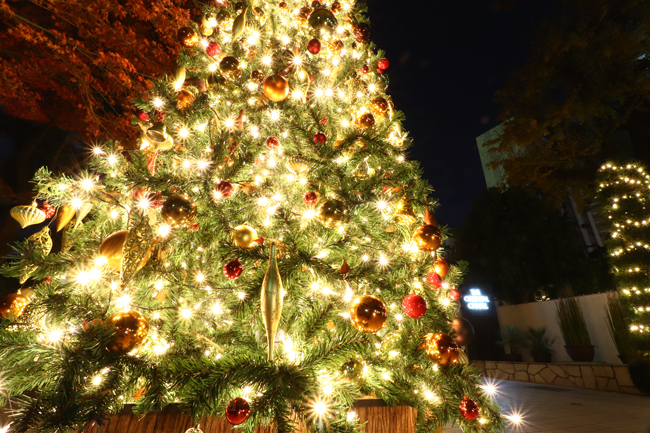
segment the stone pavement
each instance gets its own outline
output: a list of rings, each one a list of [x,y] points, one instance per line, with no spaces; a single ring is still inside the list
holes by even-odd
[[[508,426],[508,432],[547,433],[650,433],[650,397],[580,389],[503,380],[486,379],[497,387],[498,393],[496,397],[504,415],[519,413],[524,421],[518,428],[512,425]],[[463,432],[459,427],[443,429],[443,433],[458,433]]]

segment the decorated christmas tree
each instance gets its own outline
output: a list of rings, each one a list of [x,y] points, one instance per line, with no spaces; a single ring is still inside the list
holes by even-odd
[[[302,428],[336,432],[359,432],[362,428],[351,405],[366,395],[417,408],[418,431],[435,431],[452,422],[471,432],[500,431],[502,419],[455,339],[452,327],[462,269],[446,264],[440,250],[445,230],[436,223],[431,188],[422,178],[418,164],[405,158],[409,140],[401,125],[402,117],[386,93],[388,60],[370,41],[365,3],[345,0],[329,4],[292,2],[218,4],[204,7],[202,20],[177,30],[184,47],[177,70],[155,83],[149,99],[137,102],[133,127],[143,130],[138,143],[107,142],[92,148],[87,169],[75,176],[55,175],[43,167],[35,177],[35,202],[12,209],[12,215],[33,233],[16,245],[12,259],[1,272],[23,283],[21,291],[1,298],[0,367],[3,374],[3,404],[9,399],[15,415],[14,429],[47,432],[77,430],[102,421],[131,401],[137,414],[153,413],[173,403],[197,419],[220,416],[250,432],[259,425],[271,425],[280,433]]]

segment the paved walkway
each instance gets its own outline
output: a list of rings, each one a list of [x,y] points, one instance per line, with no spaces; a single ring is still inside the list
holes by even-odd
[[[510,424],[507,432],[546,433],[650,433],[650,397],[571,388],[502,380],[488,379],[497,387],[498,393],[496,397],[504,415],[519,413],[524,421],[518,428]],[[457,427],[445,429],[443,433],[459,433],[463,431]]]

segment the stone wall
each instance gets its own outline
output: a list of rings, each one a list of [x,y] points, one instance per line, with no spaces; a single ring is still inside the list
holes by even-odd
[[[568,364],[554,363],[502,362],[488,361],[472,361],[473,365],[479,369],[484,377],[571,387],[634,394],[640,394],[631,381],[627,366],[623,365],[612,365],[593,363],[572,363]]]

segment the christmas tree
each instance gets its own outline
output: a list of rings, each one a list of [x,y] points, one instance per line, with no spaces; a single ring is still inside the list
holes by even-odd
[[[365,3],[345,1],[307,5],[297,2],[219,4],[204,8],[202,21],[180,28],[178,36],[184,46],[177,70],[154,84],[148,100],[138,101],[134,122],[143,131],[138,143],[107,142],[92,148],[87,169],[75,176],[55,175],[43,168],[35,176],[35,202],[11,210],[23,227],[37,225],[35,233],[15,246],[15,252],[2,274],[20,279],[24,289],[1,299],[0,364],[5,392],[16,412],[15,428],[48,432],[79,429],[118,411],[125,402],[135,402],[135,413],[146,414],[175,403],[194,417],[219,416],[250,431],[260,425],[273,425],[278,433],[293,431],[297,424],[322,431],[357,432],[363,429],[351,408],[356,399],[371,396],[417,408],[418,431],[435,431],[451,422],[467,431],[484,432],[502,430],[502,418],[454,338],[452,327],[462,269],[449,266],[439,253],[444,234],[433,214],[436,204],[416,162],[405,160],[409,141],[401,126],[402,117],[386,93],[388,60],[370,41]]]
[[[650,300],[650,269],[648,265],[650,254],[650,220],[647,216],[648,192],[650,185],[650,176],[643,165],[638,163],[623,164],[610,162],[601,167],[599,175],[599,193],[604,216],[609,226],[610,236],[607,245],[613,272],[618,289],[620,305],[615,305],[620,312],[621,326],[615,328],[617,313],[610,308],[610,327],[616,331],[614,335],[620,355],[625,356],[636,354],[646,355],[650,353],[650,313],[647,307]]]

